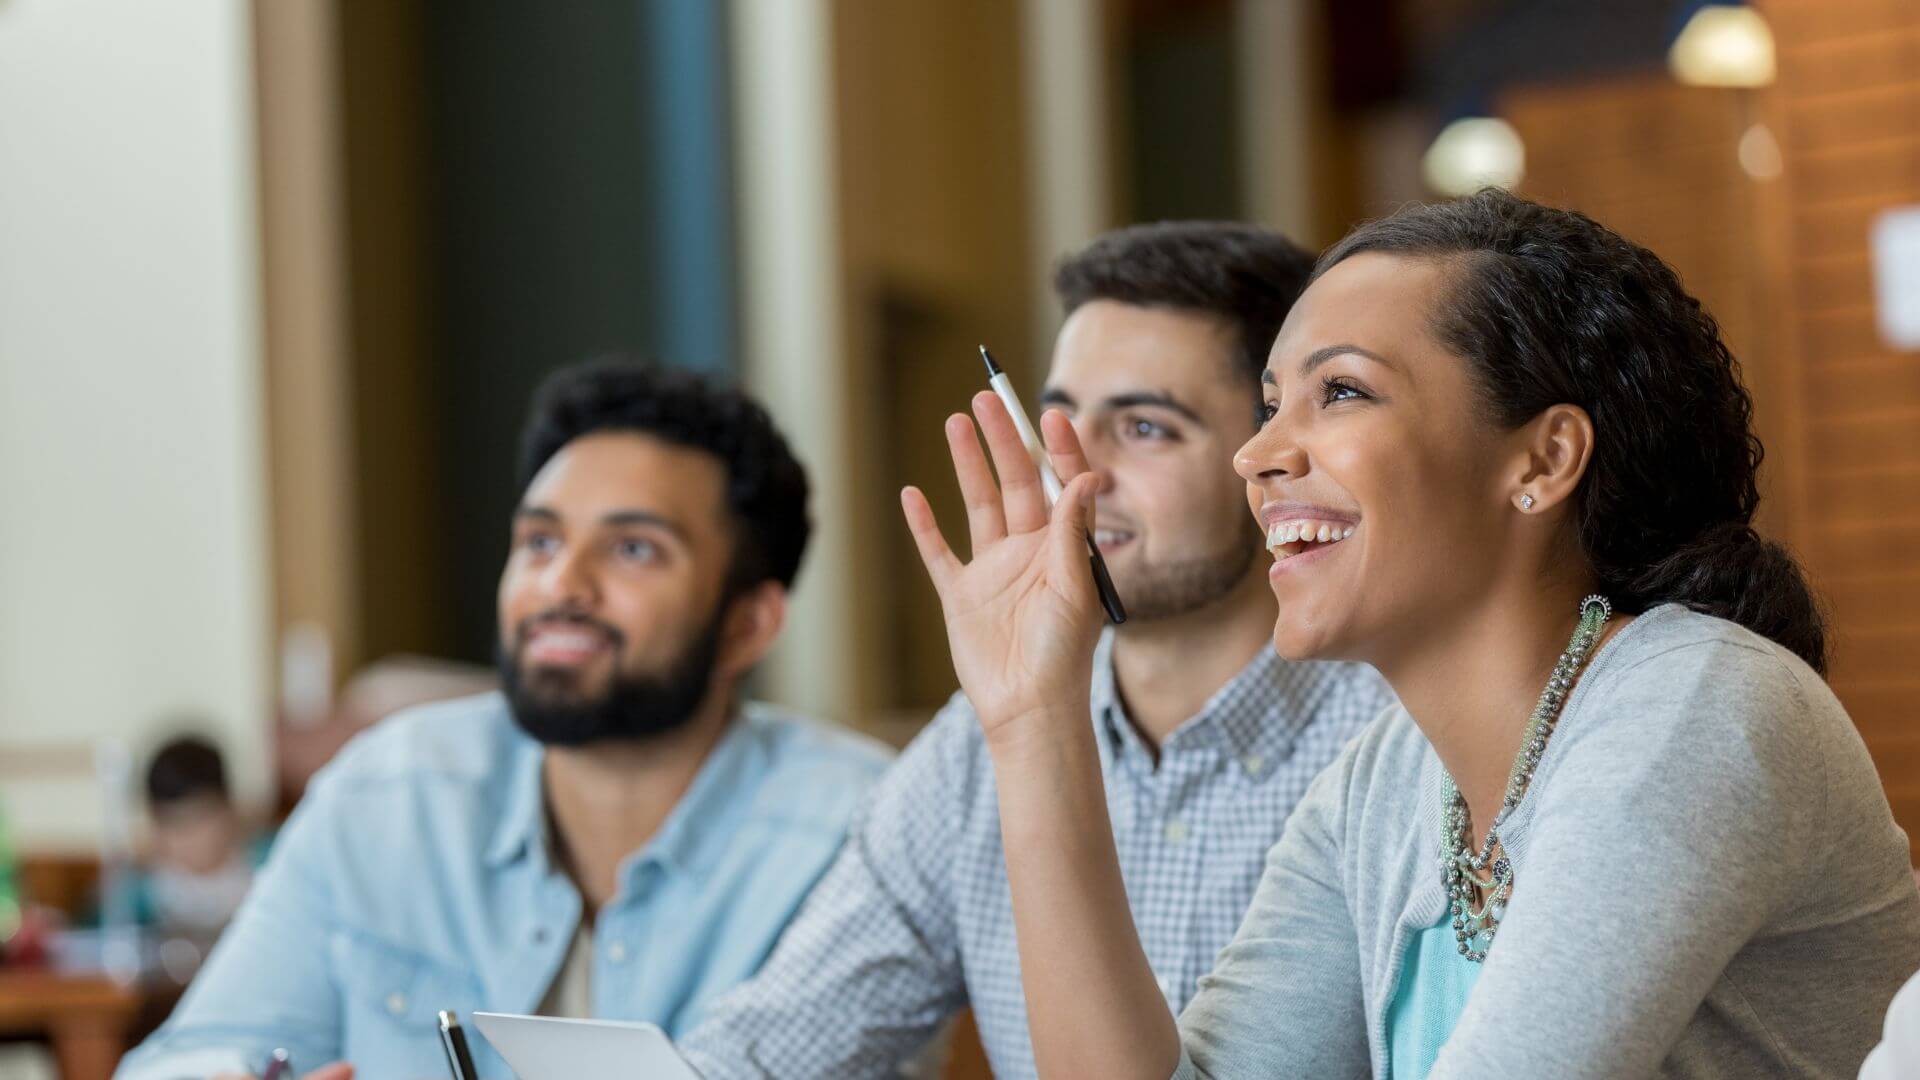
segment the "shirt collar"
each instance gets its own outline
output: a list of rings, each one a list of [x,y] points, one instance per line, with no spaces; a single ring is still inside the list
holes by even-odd
[[[619,873],[623,886],[642,864],[658,861],[674,872],[700,869],[716,843],[731,831],[731,819],[742,808],[736,803],[760,751],[750,717],[734,719],[699,768],[691,785],[647,844],[624,860]],[[544,748],[530,738],[517,734],[513,760],[507,769],[507,785],[500,820],[485,855],[488,866],[499,866],[527,853],[535,856],[543,873],[552,867],[548,820],[543,789]]]
[[[1269,646],[1262,646],[1246,666],[1212,695],[1197,713],[1182,723],[1164,742],[1162,753],[1177,753],[1211,744],[1236,757],[1249,774],[1258,777],[1290,755],[1294,741],[1312,719],[1322,697],[1336,681],[1326,677],[1325,665],[1311,662],[1289,664]],[[1115,757],[1151,759],[1144,740],[1127,720],[1112,662],[1113,631],[1105,631],[1095,652],[1090,701],[1101,736],[1103,764],[1111,765]]]
[[[627,857],[618,872],[624,889],[641,866],[657,861],[672,873],[700,871],[722,852],[747,804],[751,779],[764,768],[766,751],[751,714],[734,717],[663,824],[643,848]]]
[[[497,867],[529,851],[536,852],[544,864],[548,858],[545,834],[546,828],[541,786],[541,777],[544,748],[516,728],[512,736],[512,757],[506,769],[506,786],[499,819],[484,858],[488,867]]]

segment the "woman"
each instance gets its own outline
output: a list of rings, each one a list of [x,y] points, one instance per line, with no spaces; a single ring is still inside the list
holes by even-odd
[[[1799,568],[1750,527],[1758,500],[1750,399],[1712,320],[1657,257],[1583,217],[1491,191],[1452,204],[1415,208],[1359,229],[1329,252],[1271,350],[1260,430],[1235,461],[1275,559],[1276,647],[1287,659],[1361,659],[1376,665],[1401,697],[1318,781],[1286,826],[1243,927],[1176,1026],[1137,942],[1110,838],[1085,694],[1099,618],[1082,547],[1097,486],[1063,417],[1042,418],[1055,469],[1073,480],[1050,514],[1004,410],[986,394],[974,401],[1000,487],[963,417],[946,428],[969,515],[973,561],[954,557],[917,490],[902,505],[943,604],[957,674],[978,710],[994,759],[1028,1010],[1042,1073],[1066,1077],[1852,1076],[1902,978],[1920,964],[1920,900],[1906,871],[1907,850],[1862,744],[1825,682],[1822,621]]]

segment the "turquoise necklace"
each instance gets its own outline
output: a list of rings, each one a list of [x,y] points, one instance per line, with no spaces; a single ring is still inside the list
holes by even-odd
[[[1596,593],[1581,600],[1578,624],[1566,650],[1562,653],[1532,713],[1510,773],[1503,801],[1480,847],[1474,848],[1469,808],[1450,774],[1442,767],[1442,836],[1439,853],[1459,953],[1471,962],[1483,962],[1493,942],[1513,887],[1513,869],[1504,851],[1495,859],[1499,831],[1525,794],[1572,687],[1612,614],[1610,601]],[[1484,899],[1476,909],[1476,893]]]

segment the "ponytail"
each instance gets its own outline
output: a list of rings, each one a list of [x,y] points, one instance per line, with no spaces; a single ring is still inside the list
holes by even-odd
[[[1698,612],[1736,622],[1792,651],[1823,676],[1826,670],[1826,621],[1810,585],[1788,549],[1762,537],[1750,525],[1729,522],[1718,525],[1654,563],[1636,568],[1614,580],[1603,580],[1603,589],[1620,599],[1623,610],[1640,610],[1667,602],[1680,603]]]

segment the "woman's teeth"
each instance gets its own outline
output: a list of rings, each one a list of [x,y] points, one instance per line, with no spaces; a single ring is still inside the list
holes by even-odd
[[[1277,559],[1288,558],[1305,550],[1305,545],[1335,543],[1350,537],[1357,527],[1346,523],[1306,520],[1275,522],[1267,531],[1267,546]],[[1291,545],[1300,545],[1289,550],[1281,550]]]
[[[1108,546],[1124,542],[1133,538],[1133,534],[1129,531],[1097,529],[1093,533],[1094,542],[1101,546]]]

